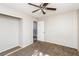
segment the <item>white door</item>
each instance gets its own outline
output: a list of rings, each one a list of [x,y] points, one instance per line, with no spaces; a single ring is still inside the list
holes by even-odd
[[[15,47],[19,45],[18,41],[19,39],[19,19],[16,18],[3,15],[0,15],[0,52],[2,52]]]
[[[37,40],[40,41],[44,41],[44,21],[38,21],[37,28]]]

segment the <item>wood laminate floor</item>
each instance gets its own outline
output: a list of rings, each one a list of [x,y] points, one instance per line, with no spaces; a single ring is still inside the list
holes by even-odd
[[[7,54],[20,48],[18,45],[17,47],[15,47],[6,51],[0,53],[0,56],[3,56]]]
[[[78,56],[78,51],[77,50],[72,48],[66,47],[59,45],[51,43],[43,42],[37,42],[35,43],[34,43],[20,50],[9,55],[7,56]]]

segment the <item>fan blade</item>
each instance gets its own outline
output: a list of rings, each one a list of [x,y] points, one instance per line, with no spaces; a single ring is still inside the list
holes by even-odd
[[[56,8],[44,8],[47,10],[56,10]]]
[[[33,13],[40,10],[41,9],[38,9],[33,11],[31,12]]]
[[[43,3],[41,3],[40,6],[41,9],[43,4]]]
[[[41,10],[43,14],[46,14],[43,10],[42,8]]]
[[[27,4],[37,7],[39,7],[39,8],[41,7],[34,4],[30,3]]]
[[[48,4],[49,3],[44,3],[43,6],[44,9]]]

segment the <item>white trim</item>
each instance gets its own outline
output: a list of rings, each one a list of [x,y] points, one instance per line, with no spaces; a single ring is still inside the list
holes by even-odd
[[[6,54],[6,55],[3,56],[7,56],[15,52],[19,51],[20,50],[30,45],[31,45],[30,43],[29,45],[26,46],[20,46],[22,48],[16,49],[16,50]],[[33,44],[33,43],[32,43]]]
[[[24,48],[20,48],[16,50],[9,53],[3,56],[8,56],[9,55],[22,49]]]

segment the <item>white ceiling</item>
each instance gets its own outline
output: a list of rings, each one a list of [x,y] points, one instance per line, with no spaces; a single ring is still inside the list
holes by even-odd
[[[28,3],[1,3],[1,5],[9,7],[19,11],[23,13],[25,13],[31,16],[38,17],[43,17],[44,16],[53,14],[58,13],[71,11],[79,9],[79,3],[52,3],[48,4],[48,6],[46,7],[57,8],[57,10],[55,11],[44,10],[46,11],[46,15],[43,15],[41,11],[40,11],[33,13],[31,12],[37,9],[39,8],[26,4]],[[40,3],[34,3],[32,4],[40,5]]]

